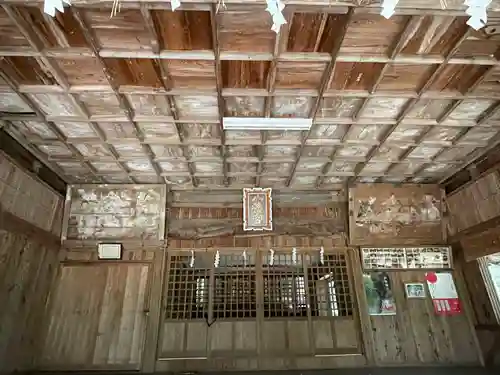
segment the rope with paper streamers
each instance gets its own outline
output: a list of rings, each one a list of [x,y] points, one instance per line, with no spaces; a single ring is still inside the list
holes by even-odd
[[[467,8],[465,12],[470,17],[466,23],[476,31],[486,26],[487,22],[487,7],[491,4],[491,0],[465,0],[464,4]],[[281,0],[266,0],[267,7],[266,10],[271,16],[273,23],[271,28],[274,32],[279,33],[281,26],[287,23],[283,13],[285,6]],[[44,12],[54,18],[56,11],[64,12],[64,5],[71,5],[71,0],[44,0]],[[382,9],[380,14],[388,20],[391,16],[395,14],[395,10],[399,0],[382,0]],[[117,15],[121,9],[121,0],[114,0],[110,16],[110,18]],[[181,0],[170,0],[171,6],[173,12],[181,6]],[[226,5],[224,0],[218,0],[216,8],[217,14],[221,8],[226,10]],[[447,8],[447,0],[439,0],[443,10]]]

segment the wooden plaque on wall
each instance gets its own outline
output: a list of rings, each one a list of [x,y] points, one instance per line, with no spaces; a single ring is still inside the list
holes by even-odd
[[[396,186],[389,184],[359,184],[349,189],[349,236],[351,245],[383,246],[396,245],[426,245],[430,244],[437,245],[446,243],[446,230],[443,220],[444,194],[438,185],[417,185],[411,184]]]
[[[243,188],[243,230],[248,231],[272,230],[272,196],[271,198],[272,188]]]

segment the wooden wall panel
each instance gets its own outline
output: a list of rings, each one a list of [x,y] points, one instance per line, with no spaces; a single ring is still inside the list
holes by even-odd
[[[146,333],[146,315],[147,305],[146,301],[148,281],[149,265],[141,263],[91,263],[63,264],[60,277],[51,296],[44,340],[39,362],[39,368],[68,369],[140,369],[142,352]]]
[[[388,184],[359,184],[349,190],[349,237],[351,245],[363,245],[372,246],[442,244],[446,242],[446,235],[442,218],[443,212],[442,192],[438,185],[408,185],[396,186]]]
[[[0,360],[0,372],[32,370],[39,349],[41,330],[40,322],[44,319],[48,295],[58,267],[60,247],[59,243],[60,225],[57,214],[61,213],[63,198],[49,187],[19,167],[0,150]]]
[[[500,177],[497,171],[493,171],[447,196],[446,199],[450,217],[449,230],[451,235],[457,234],[464,230],[471,228],[478,224],[483,223],[500,215]]]
[[[51,232],[59,236],[61,230],[63,199],[60,195],[35,177],[18,167],[7,155],[0,151],[0,199],[3,209],[32,224],[46,231]]]
[[[47,298],[58,267],[59,245],[45,246],[32,237],[16,233],[9,232],[0,227],[0,368],[0,372],[32,370],[39,348],[40,328],[46,309]]]
[[[430,297],[423,299],[406,299],[404,292],[404,282],[424,282],[425,272],[421,271],[390,272],[397,309],[397,314],[393,316],[369,316],[370,333],[370,340],[373,344],[373,349],[376,364],[380,366],[389,365],[403,365],[472,364],[477,364],[481,362],[478,349],[476,336],[467,312],[468,296],[463,287],[463,282],[459,273],[453,273],[464,311],[460,314],[455,316],[443,317],[436,316]]]

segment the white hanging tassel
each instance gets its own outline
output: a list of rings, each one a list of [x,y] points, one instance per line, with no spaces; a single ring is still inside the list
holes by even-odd
[[[219,266],[220,260],[220,255],[219,250],[217,250],[215,255],[214,266],[217,268]]]
[[[297,263],[297,251],[295,247],[294,247],[292,251],[292,261],[295,266]]]
[[[190,263],[190,267],[193,268],[194,266],[195,261],[194,250],[191,250],[191,256]]]
[[[281,26],[287,23],[287,22],[282,12],[285,6],[280,0],[266,0],[267,6],[266,11],[268,11],[272,17],[273,25],[271,29],[278,34]]]
[[[323,265],[324,263],[324,249],[322,246],[320,249],[320,264]]]
[[[171,7],[172,11],[174,11],[181,6],[181,4],[180,0],[171,0]]]
[[[222,9],[226,9],[226,7],[225,0],[218,0],[217,6],[216,9],[216,13],[219,13],[220,8],[222,7]]]
[[[55,16],[56,12],[56,10],[63,13],[64,12],[64,8],[63,3],[66,3],[67,5],[71,5],[71,4],[70,0],[45,0],[44,5],[44,13],[45,13],[53,17]]]
[[[248,265],[247,264],[247,253],[245,249],[243,252],[243,256],[244,266]]]
[[[485,26],[487,22],[487,8],[490,4],[492,0],[465,0],[464,3],[468,8],[466,10],[466,14],[470,16],[469,21],[468,19],[467,24],[475,30],[479,30]]]
[[[272,249],[269,250],[270,252],[269,265],[272,266],[274,265],[274,257],[275,251]]]
[[[382,10],[380,14],[387,19],[389,19],[395,13],[395,9],[397,5],[399,0],[383,0],[382,5]]]

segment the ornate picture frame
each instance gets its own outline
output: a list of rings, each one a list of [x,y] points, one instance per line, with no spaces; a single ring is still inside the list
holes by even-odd
[[[243,231],[270,231],[273,229],[272,220],[272,188],[243,188]]]

